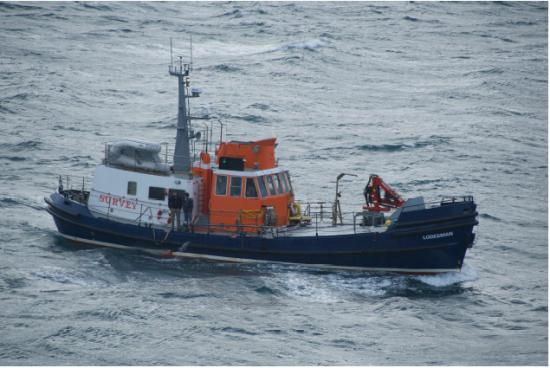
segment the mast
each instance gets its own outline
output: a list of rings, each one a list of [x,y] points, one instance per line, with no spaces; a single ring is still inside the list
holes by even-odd
[[[194,97],[198,97],[198,93],[192,90],[191,95],[188,93],[189,85],[189,80],[190,64],[183,63],[182,56],[179,56],[179,65],[174,65],[172,58],[172,39],[170,39],[171,53],[171,64],[169,67],[169,74],[178,78],[178,110],[177,129],[176,142],[173,160],[174,173],[179,176],[182,176],[190,173],[191,165],[190,141],[193,137],[190,136],[190,123],[189,98]]]

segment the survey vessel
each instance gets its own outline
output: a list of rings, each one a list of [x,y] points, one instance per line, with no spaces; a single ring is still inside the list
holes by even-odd
[[[341,174],[337,176],[334,200],[330,202],[300,202],[296,197],[289,169],[279,166],[276,156],[276,137],[252,141],[223,139],[223,124],[220,125],[220,140],[214,145],[213,128],[206,125],[203,131],[191,127],[190,100],[200,97],[201,91],[190,87],[191,63],[184,63],[181,57],[175,64],[172,60],[167,72],[178,81],[178,106],[175,148],[171,151],[168,145],[128,139],[105,143],[104,161],[96,167],[91,180],[60,176],[57,190],[45,199],[48,212],[52,215],[60,235],[68,240],[98,246],[141,251],[168,257],[182,257],[219,262],[283,263],[307,265],[312,267],[427,274],[461,270],[467,249],[472,247],[475,238],[474,227],[478,224],[476,206],[472,196],[454,196],[427,203],[422,197],[404,199],[377,175],[370,175],[364,193],[364,205],[347,212],[341,211],[339,181],[345,175],[362,176],[366,173]]]

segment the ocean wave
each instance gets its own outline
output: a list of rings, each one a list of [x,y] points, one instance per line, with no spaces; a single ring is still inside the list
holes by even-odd
[[[11,101],[15,100],[22,101],[26,100],[30,97],[29,93],[19,93],[8,97],[2,98],[2,101]],[[39,57],[42,54],[38,54]]]
[[[269,110],[273,110],[269,105],[260,103],[255,103],[248,106],[251,108],[253,108],[265,111]]]
[[[80,3],[80,5],[87,9],[90,9],[102,11],[112,11],[113,9],[104,3],[97,3],[83,2],[85,3]]]
[[[47,266],[31,272],[31,275],[38,278],[50,281],[56,283],[77,285],[82,286],[101,285],[97,278],[89,277],[78,272],[75,272],[52,266]]]
[[[16,112],[4,106],[0,105],[0,112],[3,113],[16,114]]]
[[[239,23],[240,26],[249,27],[262,27],[266,26],[266,24],[265,22],[257,21],[244,21]],[[258,31],[257,29],[256,31]]]
[[[430,184],[440,183],[444,181],[445,180],[437,179],[420,179],[416,180],[413,180],[407,183],[408,186],[415,187]]]
[[[333,40],[339,40],[343,39],[339,36],[331,33],[325,32],[322,33],[318,36],[321,38],[323,38]]]
[[[235,334],[239,335],[241,334],[255,336],[253,335],[258,335],[258,333],[247,330],[243,328],[230,326],[226,326],[224,327],[213,327],[212,326],[211,331],[217,334],[221,332],[221,333],[230,334]]]
[[[380,151],[391,152],[400,151],[405,149],[414,148],[414,146],[402,144],[382,144],[378,145],[370,144],[365,144],[357,147],[361,150],[368,151]]]
[[[127,28],[123,28],[121,29],[108,29],[107,32],[117,32],[128,33],[132,33],[136,31]]]
[[[424,147],[428,144],[421,143],[407,144],[380,144],[379,145],[373,144],[366,144],[357,146],[358,149],[366,151],[379,152],[394,152],[407,150],[417,148]]]
[[[263,9],[259,8],[247,8],[246,10],[244,9],[236,9],[229,11],[225,12],[217,17],[240,18],[249,15],[257,16],[255,15],[265,15],[269,13]]]
[[[215,65],[213,69],[217,71],[226,72],[237,72],[242,70],[242,69],[238,67],[233,65],[223,64],[217,64],[219,65]]]
[[[266,123],[267,121],[268,120],[263,117],[258,115],[251,114],[243,115],[238,115],[222,114],[219,116],[223,119],[243,120],[252,123]]]
[[[357,149],[365,151],[379,152],[393,152],[404,151],[414,149],[422,148],[430,146],[436,146],[449,143],[450,139],[447,137],[437,136],[433,135],[426,139],[418,140],[414,142],[397,143],[377,144],[365,144],[356,146]]]
[[[410,16],[406,16],[404,17],[403,18],[403,19],[409,21],[413,22],[417,22],[419,19],[415,17]]]
[[[496,67],[491,67],[493,68],[488,68],[467,72],[462,75],[467,76],[474,76],[493,75],[499,75],[504,73],[504,70],[500,68]]]
[[[276,44],[258,44],[254,45],[250,44],[238,44],[224,43],[217,41],[210,41],[197,46],[193,51],[195,56],[198,58],[206,58],[214,56],[238,56],[257,55],[288,51],[297,50],[315,51],[320,48],[325,47],[327,43],[319,39],[311,39],[297,42],[288,42]]]
[[[275,295],[281,295],[281,293],[277,290],[275,289],[264,285],[255,289],[254,291],[260,294]]]
[[[0,149],[5,149],[9,151],[15,152],[19,152],[29,150],[40,150],[43,144],[41,141],[29,140],[13,144],[7,143],[1,143],[0,145]]]
[[[128,23],[128,21],[127,20],[122,18],[118,16],[112,15],[105,15],[101,17],[106,20],[111,21],[123,23]]]
[[[498,217],[485,213],[481,213],[479,216],[481,217],[479,218],[491,220],[497,222],[502,222],[503,220]]]
[[[26,157],[18,156],[6,156],[0,155],[0,160],[7,160],[15,162],[25,161],[27,159]]]
[[[10,341],[0,351],[0,361],[16,365],[57,364],[75,361],[87,364],[232,364],[241,357],[251,364],[407,364],[546,364],[547,342],[532,336],[546,336],[547,294],[548,219],[543,215],[547,210],[547,26],[547,3],[513,3],[507,8],[489,3],[473,3],[467,7],[449,3],[368,4],[266,3],[41,3],[0,2],[4,61],[1,76],[0,116],[3,138],[0,142],[0,204],[4,267],[0,287],[6,294],[1,325],[7,326],[5,337]],[[193,34],[194,73],[191,80],[210,90],[203,98],[191,100],[191,115],[208,120],[191,120],[195,130],[213,124],[215,142],[219,136],[218,116],[228,125],[229,139],[253,139],[268,135],[278,136],[280,161],[292,170],[296,195],[324,199],[334,192],[334,175],[340,172],[380,173],[407,198],[421,194],[430,199],[445,193],[472,193],[479,205],[476,245],[468,251],[462,272],[428,276],[384,274],[338,270],[324,271],[269,264],[234,265],[143,256],[129,252],[81,247],[60,237],[42,199],[55,190],[57,179],[51,175],[61,169],[88,176],[101,161],[101,142],[130,134],[154,141],[173,141],[177,117],[177,84],[167,73],[169,36],[182,39],[173,55],[187,54],[188,34]],[[364,183],[349,180],[342,200],[360,199]],[[498,354],[486,354],[486,343],[497,340],[505,348]],[[425,349],[399,344],[402,330],[411,341],[421,341]],[[529,334],[509,332],[522,317],[533,321],[516,325],[529,328]],[[466,335],[469,352],[441,347],[463,344]],[[139,349],[152,341],[159,341],[158,350]],[[122,334],[105,329],[114,323]],[[253,340],[254,352],[242,353]],[[120,346],[127,347],[129,354],[120,355]],[[506,205],[490,205],[506,199]],[[440,333],[453,327],[453,334]]]
[[[220,17],[225,17],[240,18],[243,16],[243,12],[239,9],[234,9],[234,10],[226,12],[220,15]]]
[[[156,294],[163,298],[168,299],[190,299],[201,298],[212,297],[213,295],[214,294],[202,293],[187,293],[167,292],[163,292],[158,294]]]
[[[239,116],[241,117],[235,117],[235,118],[243,120],[254,123],[264,123],[268,121],[263,117],[262,116],[249,114],[250,115]]]
[[[0,208],[4,208],[16,206],[20,204],[20,202],[10,197],[1,197],[0,200]]]
[[[44,8],[34,5],[24,5],[20,3],[17,4],[12,2],[0,2],[0,9],[15,10],[41,10]]]

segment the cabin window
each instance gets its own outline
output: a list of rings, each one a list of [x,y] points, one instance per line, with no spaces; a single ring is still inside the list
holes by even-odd
[[[149,187],[149,199],[155,200],[159,200],[164,201],[165,199],[166,192],[164,188],[156,187]]]
[[[127,194],[130,195],[135,196],[137,192],[137,183],[134,181],[129,181],[127,185]]]
[[[246,181],[246,187],[245,194],[246,192],[246,197],[252,198],[256,198],[259,196],[258,195],[255,183],[254,182],[254,178],[247,178]]]
[[[268,195],[266,186],[265,181],[263,176],[259,177],[258,178],[258,182],[260,190],[262,197],[267,197]]]
[[[227,193],[227,176],[217,176],[216,179],[216,195],[226,195]]]
[[[290,191],[293,192],[293,189],[289,173],[288,172],[284,172],[285,176],[287,180]]]
[[[278,191],[279,194],[283,194],[284,192],[284,188],[282,184],[280,176],[276,174],[273,175],[276,179]]]
[[[241,194],[242,178],[240,177],[231,177],[231,182],[230,195],[236,197],[240,196]]]
[[[265,177],[267,178],[267,179],[270,192],[271,195],[277,195],[274,182],[272,176],[269,175]]]
[[[288,185],[284,177],[284,173],[279,173],[278,175],[279,183],[283,183],[282,184],[284,188],[284,192],[286,193],[290,192]]]

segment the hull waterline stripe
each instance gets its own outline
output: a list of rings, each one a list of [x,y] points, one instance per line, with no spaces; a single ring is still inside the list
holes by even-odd
[[[345,270],[356,270],[367,271],[390,272],[413,273],[432,273],[455,272],[459,272],[459,269],[418,269],[396,268],[361,267],[331,265],[325,264],[312,264],[261,260],[241,258],[218,256],[184,252],[173,252],[168,249],[162,250],[156,250],[140,247],[131,247],[118,244],[87,239],[58,233],[63,237],[69,240],[105,247],[127,250],[138,250],[147,253],[160,256],[167,256],[165,255],[180,257],[237,263],[264,263],[273,264],[298,265],[316,268],[321,268]]]

